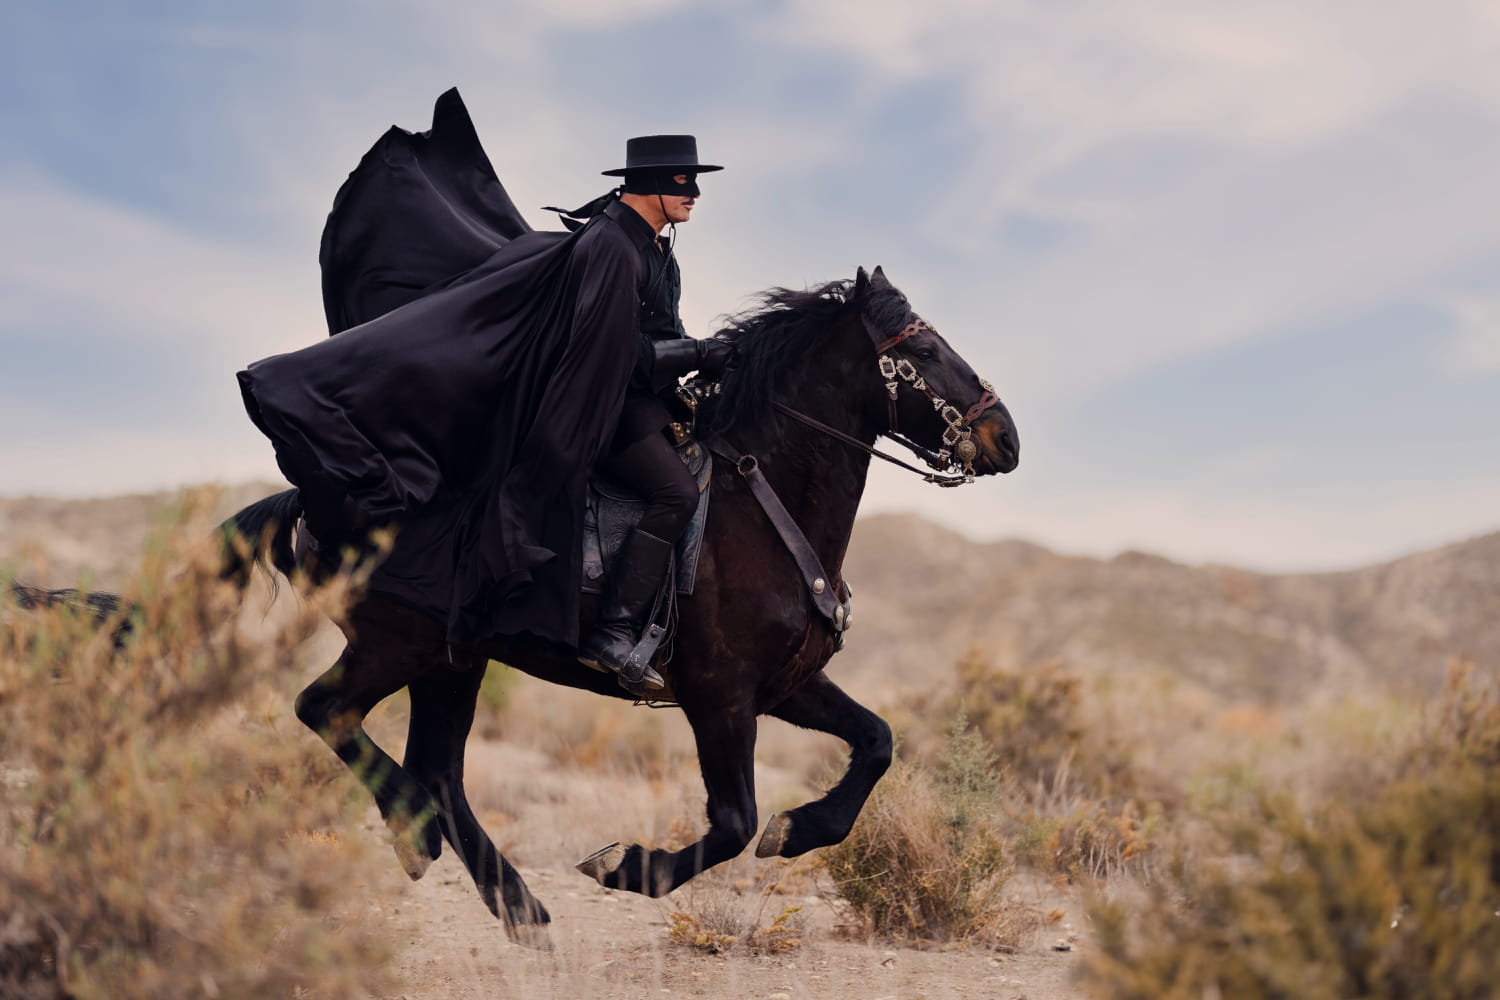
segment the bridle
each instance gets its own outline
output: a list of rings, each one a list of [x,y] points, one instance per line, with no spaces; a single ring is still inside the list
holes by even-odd
[[[876,342],[877,364],[888,394],[889,425],[885,433],[920,457],[939,473],[960,475],[960,481],[946,485],[957,485],[974,480],[973,460],[977,457],[978,448],[973,439],[973,422],[1000,401],[992,385],[982,378],[977,380],[984,391],[979,400],[962,413],[934,391],[911,360],[892,356],[889,350],[910,337],[925,332],[936,332],[922,319],[915,316],[898,334]],[[943,447],[937,450],[929,449],[900,432],[898,404],[901,382],[906,382],[915,390],[925,395],[946,425],[942,438]],[[874,341],[878,336],[865,320],[866,328]]]
[[[978,381],[984,392],[980,399],[963,413],[934,391],[911,360],[893,357],[888,351],[905,340],[923,332],[937,332],[921,318],[915,317],[894,336],[884,337],[871,327],[867,318],[860,316],[875,346],[878,368],[887,389],[889,422],[884,434],[910,450],[936,471],[928,473],[866,444],[858,439],[779,402],[772,404],[776,410],[849,445],[921,476],[925,481],[946,487],[954,487],[974,482],[976,474],[972,466],[979,450],[973,439],[973,422],[1000,401],[992,385],[981,377]],[[900,432],[898,404],[902,382],[925,395],[946,425],[942,438],[943,447],[934,451]]]

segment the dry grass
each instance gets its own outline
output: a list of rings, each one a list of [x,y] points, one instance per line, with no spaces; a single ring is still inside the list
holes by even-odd
[[[1223,801],[1209,818],[1228,853],[1185,852],[1140,904],[1098,901],[1091,907],[1099,945],[1089,965],[1090,988],[1098,995],[1126,1000],[1210,996],[1245,998],[1491,998],[1500,966],[1500,689],[1493,680],[1477,685],[1468,669],[1460,669],[1415,740],[1385,750],[1386,761],[1374,762],[1363,778],[1334,794],[1312,801],[1262,783],[1250,793]]]
[[[247,623],[239,611],[242,595],[215,580],[216,558],[210,545],[188,545],[180,533],[156,542],[125,596],[135,609],[135,639],[118,654],[92,621],[64,611],[0,615],[0,953],[0,995],[19,997],[358,996],[393,987],[387,929],[360,897],[360,883],[377,862],[365,837],[349,837],[352,782],[332,783],[339,770],[332,756],[315,755],[287,710],[299,645],[319,621],[315,607],[303,605],[283,621]]]
[[[758,955],[782,955],[801,949],[809,930],[802,905],[786,901],[785,894],[805,886],[808,871],[817,866],[816,860],[736,861],[721,869],[703,874],[673,895],[674,910],[669,913],[668,939],[675,944],[717,955],[737,951]]]

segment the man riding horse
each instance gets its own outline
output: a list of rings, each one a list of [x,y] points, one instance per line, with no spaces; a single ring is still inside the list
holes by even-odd
[[[673,251],[676,224],[688,220],[699,196],[696,175],[723,168],[699,162],[694,136],[657,134],[628,140],[625,166],[603,172],[624,179],[620,188],[563,217],[569,233],[532,232],[497,180],[456,90],[440,96],[430,132],[414,134],[393,127],[365,157],[335,198],[320,254],[331,339],[253,364],[238,374],[248,413],[275,446],[278,464],[300,491],[306,528],[332,562],[345,545],[360,546],[374,525],[393,524],[402,540],[372,573],[370,588],[435,617],[446,625],[450,659],[468,664],[473,646],[498,636],[526,633],[576,649],[582,663],[618,673],[638,642],[677,541],[696,511],[699,489],[663,433],[672,420],[659,395],[692,370],[716,375],[731,358],[728,342],[688,338],[679,317],[680,273]],[[646,498],[645,514],[608,573],[597,627],[579,643],[578,612],[584,494],[589,470],[596,466]],[[645,685],[659,688],[662,679],[647,667]]]

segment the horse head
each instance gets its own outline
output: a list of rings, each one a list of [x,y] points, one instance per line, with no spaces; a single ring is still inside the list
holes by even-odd
[[[1019,462],[1019,438],[1013,419],[988,382],[984,381],[938,332],[912,311],[907,300],[877,266],[871,274],[859,267],[849,303],[858,310],[875,351],[879,379],[872,379],[870,402],[873,419],[886,435],[908,447],[941,473],[969,476],[1010,473]]]

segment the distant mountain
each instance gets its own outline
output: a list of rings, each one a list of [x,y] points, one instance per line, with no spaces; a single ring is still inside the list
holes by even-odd
[[[1222,566],[1190,566],[1135,551],[1106,560],[1061,555],[1023,541],[977,543],[914,515],[876,515],[858,521],[844,571],[855,592],[853,626],[846,651],[834,659],[832,672],[856,692],[927,687],[951,677],[952,664],[972,644],[1017,667],[1058,661],[1079,672],[1097,675],[1151,671],[1190,681],[1223,698],[1279,702],[1371,688],[1400,695],[1427,694],[1440,683],[1450,659],[1469,658],[1490,669],[1500,667],[1500,532],[1362,569],[1324,574],[1263,574]],[[0,499],[0,567],[13,566],[28,583],[73,586],[87,573],[97,589],[118,588],[135,569],[153,526],[170,519],[181,494],[167,492],[92,500]],[[258,482],[225,489],[208,524],[283,486]]]
[[[1063,556],[1024,542],[976,543],[915,516],[883,515],[859,520],[844,569],[857,594],[847,656],[862,663],[835,666],[856,676],[868,670],[912,683],[932,664],[944,667],[972,643],[1017,666],[1057,660],[1088,673],[1159,670],[1188,679],[1228,698],[1277,701],[1370,685],[1401,695],[1429,692],[1440,683],[1452,658],[1469,658],[1491,668],[1500,666],[1500,532],[1367,568],[1323,574],[1263,574],[1222,566],[1190,566],[1132,551],[1108,560]]]
[[[75,500],[40,497],[0,498],[0,569],[37,586],[72,587],[87,579],[95,589],[114,589],[123,585],[137,569],[153,530],[172,523],[182,507],[183,491],[161,492]],[[288,488],[285,483],[255,482],[221,488],[219,497],[200,526],[204,530],[254,501]]]

